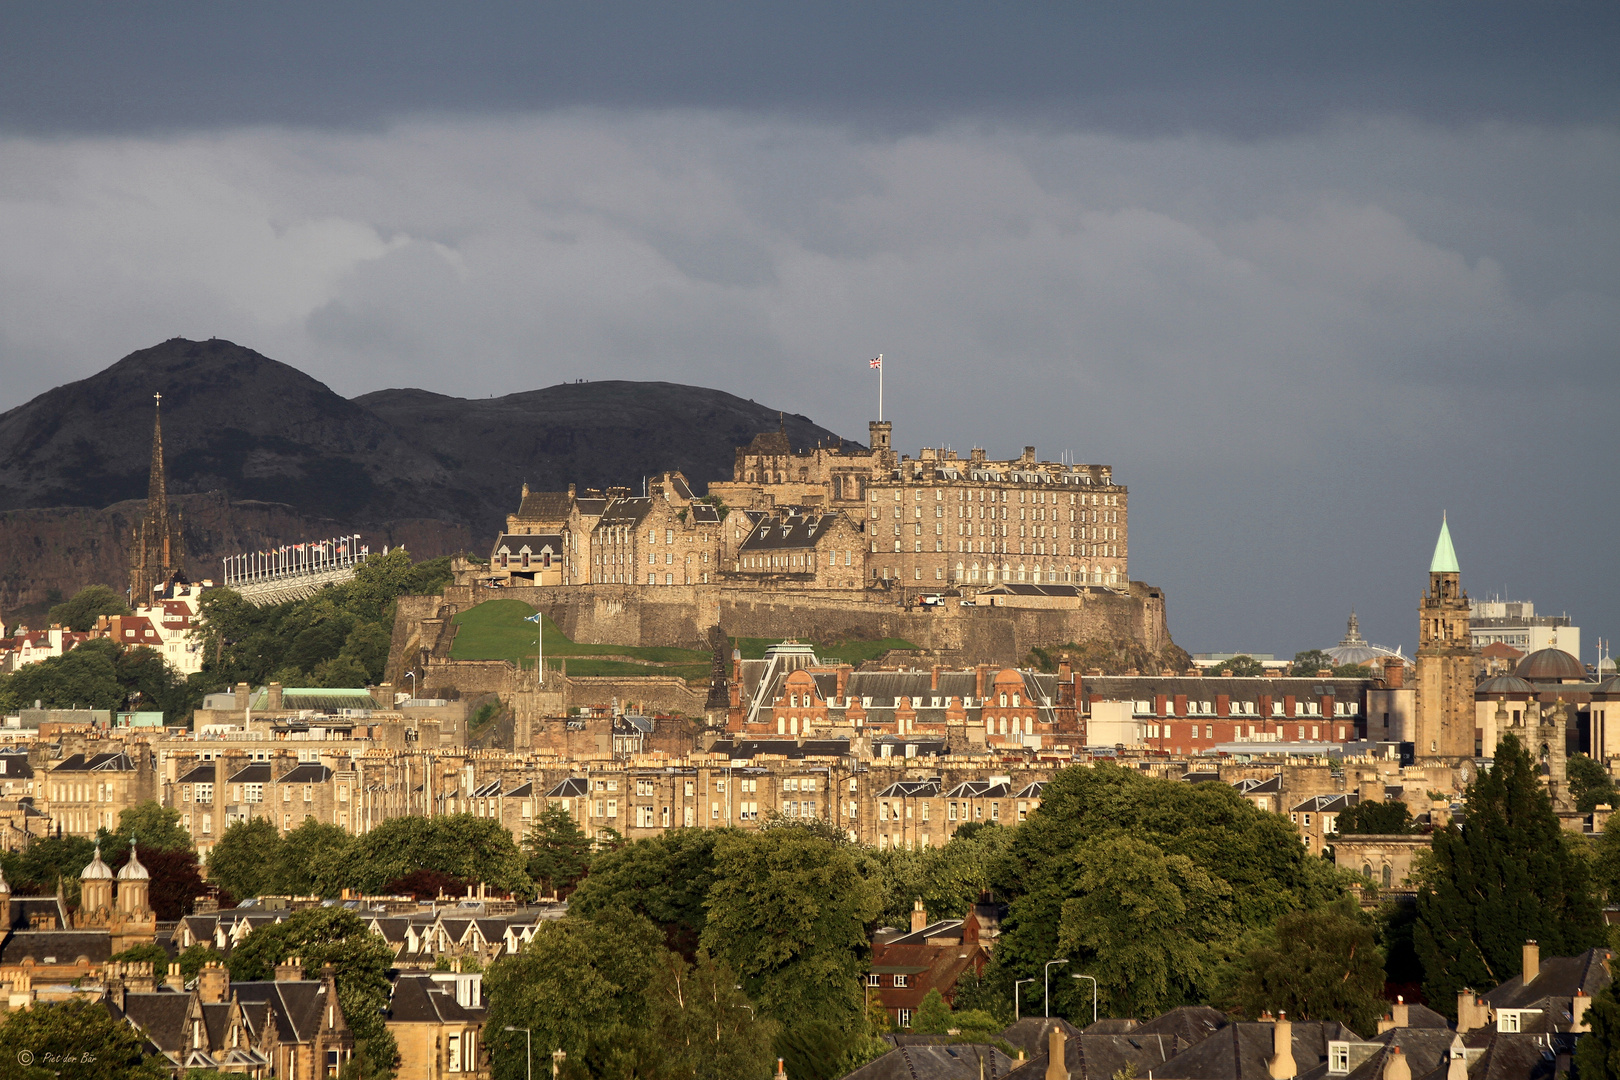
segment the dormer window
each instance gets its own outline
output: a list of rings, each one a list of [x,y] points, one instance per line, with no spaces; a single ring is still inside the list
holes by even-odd
[[[1330,1042],[1328,1049],[1328,1074],[1333,1075],[1344,1075],[1349,1073],[1349,1046],[1347,1042]]]

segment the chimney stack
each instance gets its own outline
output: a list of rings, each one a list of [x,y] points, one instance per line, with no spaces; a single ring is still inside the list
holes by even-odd
[[[1536,940],[1532,939],[1526,941],[1523,947],[1523,964],[1522,985],[1528,986],[1539,976],[1541,965],[1539,951],[1539,946]]]
[[[274,982],[287,982],[302,981],[304,977],[301,959],[297,957],[290,957],[275,966]]]
[[[278,682],[270,682],[267,689],[267,711],[279,711],[283,709],[282,685]]]
[[[1403,660],[1395,657],[1386,657],[1383,662],[1384,680],[1388,689],[1402,689],[1404,685],[1404,674],[1405,664]]]
[[[1383,1073],[1383,1080],[1411,1080],[1411,1072],[1410,1065],[1399,1046],[1391,1046],[1385,1062]]]
[[[1060,1027],[1054,1025],[1050,1030],[1048,1038],[1049,1058],[1044,1080],[1070,1080],[1070,1074],[1066,1067],[1066,1036]]]
[[[235,687],[234,706],[234,711],[246,712],[249,706],[250,690],[249,684],[245,682],[238,682]]]
[[[939,680],[942,667],[938,664],[934,664],[931,670],[931,690],[936,693],[939,689]]]
[[[1590,1025],[1586,1022],[1585,1017],[1591,1003],[1591,998],[1583,991],[1578,990],[1573,998],[1572,1007],[1572,1022],[1571,1031],[1585,1032],[1590,1030]]]
[[[976,682],[975,697],[981,704],[988,694],[989,684],[989,665],[982,663],[976,666]]]
[[[1286,1013],[1280,1011],[1274,1024],[1273,1054],[1268,1063],[1268,1071],[1272,1080],[1289,1080],[1297,1074],[1297,1067],[1292,1052],[1292,1038],[1291,1023],[1286,1018]]]
[[[1396,1003],[1392,1010],[1393,1026],[1397,1028],[1405,1028],[1410,1026],[1409,1007],[1404,1001],[1404,996],[1398,994]]]
[[[924,929],[928,924],[928,916],[920,898],[914,902],[914,907],[911,913],[910,920],[911,931],[916,932]]]
[[[218,1004],[227,1001],[229,986],[229,973],[222,963],[212,961],[205,964],[198,974],[197,989],[199,1000],[206,1004]]]
[[[1488,1012],[1482,1005],[1473,988],[1464,988],[1458,993],[1456,1030],[1460,1036],[1472,1030],[1486,1026],[1488,1022]]]
[[[1467,1065],[1466,1052],[1460,1033],[1454,1037],[1450,1047],[1446,1080],[1467,1080]]]

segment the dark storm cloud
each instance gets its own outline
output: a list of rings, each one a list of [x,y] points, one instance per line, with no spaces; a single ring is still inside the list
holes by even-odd
[[[197,3],[11,4],[0,18],[0,120],[12,131],[103,133],[268,123],[369,127],[412,113],[518,111],[576,106],[772,110],[893,129],[965,115],[1030,119],[1136,134],[1205,129],[1246,136],[1298,129],[1347,112],[1403,115],[1432,122],[1610,120],[1620,106],[1614,53],[1620,8],[1611,3],[1308,3],[994,4],[954,2],[459,4],[408,2],[340,4],[293,0],[264,6]]]
[[[0,10],[0,410],[173,335],[229,337],[303,369],[347,395],[398,385],[477,397],[583,377],[660,379],[722,387],[863,438],[876,396],[864,358],[884,351],[897,446],[945,445],[1106,461],[1132,489],[1132,571],[1167,590],[1175,638],[1190,649],[1296,650],[1333,642],[1351,605],[1374,640],[1413,645],[1415,600],[1443,509],[1473,592],[1504,588],[1607,634],[1620,601],[1609,567],[1620,502],[1611,401],[1620,390],[1620,130],[1617,117],[1616,5],[740,5],[194,6],[10,5]]]

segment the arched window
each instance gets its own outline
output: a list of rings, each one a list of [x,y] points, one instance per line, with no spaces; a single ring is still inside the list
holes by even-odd
[[[1389,889],[1392,884],[1392,868],[1387,864],[1382,867],[1382,884],[1385,889]]]
[[[785,718],[777,717],[777,734],[786,734],[786,723]]]
[[[986,735],[992,735],[995,733],[995,722],[993,717],[988,717],[985,721]]]
[[[1369,882],[1373,880],[1373,870],[1370,863],[1364,863],[1362,870],[1363,875]]]
[[[799,721],[797,716],[790,717],[790,733],[796,735],[799,733]]]
[[[1008,733],[1008,719],[1004,716],[1000,720],[1000,734],[1005,735]]]

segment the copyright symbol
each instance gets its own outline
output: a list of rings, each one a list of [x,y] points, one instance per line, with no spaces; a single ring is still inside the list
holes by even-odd
[[[28,1050],[23,1050],[18,1052],[18,1061],[24,1066],[32,1064],[34,1057],[33,1053]]]

